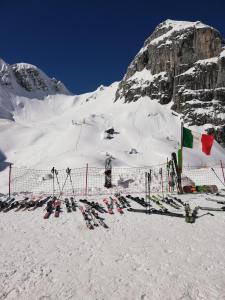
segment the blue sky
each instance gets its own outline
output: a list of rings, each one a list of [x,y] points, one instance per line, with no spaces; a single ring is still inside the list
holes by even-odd
[[[62,1],[52,0],[0,0],[1,13],[0,18],[0,57],[10,64],[18,62],[27,62],[36,65],[49,75],[62,81],[73,93],[78,94],[94,90],[101,84],[108,85],[115,81],[121,80],[129,64],[142,46],[145,40],[159,23],[165,19],[188,20],[193,21],[200,20],[218,29],[225,38],[225,1],[220,0],[206,1],[191,0],[187,1],[165,1],[159,0],[151,1],[139,0],[134,1],[100,0],[86,1],[66,0]]]

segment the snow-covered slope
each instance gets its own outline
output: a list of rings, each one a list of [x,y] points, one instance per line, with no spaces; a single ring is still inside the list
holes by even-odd
[[[198,106],[198,100],[185,99],[188,111],[181,111],[183,115],[172,112],[171,107],[175,105],[173,100],[163,102],[156,96],[154,83],[152,93],[148,94],[151,83],[158,82],[160,88],[168,89],[166,82],[168,75],[164,69],[165,57],[157,50],[160,43],[168,53],[174,53],[175,57],[170,65],[172,72],[177,60],[181,62],[176,43],[179,39],[179,46],[182,50],[188,51],[189,47],[184,47],[182,40],[188,35],[190,44],[194,44],[192,35],[197,29],[199,41],[204,40],[202,44],[197,43],[195,49],[196,53],[200,53],[193,63],[187,66],[186,73],[198,66],[214,64],[214,56],[220,53],[220,59],[224,58],[221,50],[221,42],[219,33],[210,27],[199,22],[184,22],[168,20],[159,25],[145,44],[149,49],[143,48],[131,64],[123,81],[115,83],[108,87],[99,87],[96,91],[77,96],[68,95],[68,90],[60,83],[50,78],[35,66],[22,63],[11,66],[0,60],[0,162],[10,162],[18,166],[41,168],[45,169],[54,166],[58,168],[85,166],[86,162],[93,166],[103,166],[107,152],[115,157],[114,166],[147,166],[165,162],[168,156],[179,149],[181,116],[185,119],[189,111],[193,112],[193,116],[197,113],[205,116],[205,107]],[[225,151],[215,142],[211,156],[207,156],[198,151],[184,149],[184,163],[190,165],[209,165],[218,164],[220,160],[225,161]],[[206,117],[206,121],[195,126],[191,124],[193,130],[203,134],[205,128],[213,127],[218,128]],[[126,91],[127,95],[135,94],[135,101],[125,101],[125,94],[120,94],[121,97],[117,97],[122,85]],[[205,33],[216,45],[213,54],[209,46],[205,47]],[[219,114],[210,103],[210,111],[211,115]],[[162,60],[162,64],[158,65],[155,61],[156,53]],[[106,131],[112,128],[116,130],[114,134],[107,136]],[[182,58],[193,60],[193,56],[188,52]],[[169,42],[173,36],[173,44],[165,47],[164,42]],[[144,55],[145,49],[148,53],[149,57]],[[144,59],[148,57],[148,62]],[[128,82],[132,82],[130,87]],[[145,92],[141,92],[144,88]]]
[[[13,119],[13,112],[17,105],[15,98],[17,96],[21,96],[26,97],[32,99],[43,99],[49,95],[62,94],[69,95],[70,93],[64,85],[64,84],[54,78],[49,78],[45,73],[35,66],[30,64],[24,63],[19,63],[10,65],[5,62],[0,58],[0,118]]]
[[[118,83],[115,83],[108,87],[100,87],[97,91],[77,96],[65,96],[61,95],[49,96],[43,101],[21,97],[16,97],[17,108],[14,114],[15,122],[1,120],[1,133],[0,138],[1,150],[6,156],[8,160],[18,166],[30,166],[38,168],[48,168],[54,165],[59,168],[84,166],[87,162],[94,166],[103,165],[106,153],[109,153],[115,157],[114,165],[131,166],[145,166],[165,162],[170,153],[178,149],[180,138],[180,118],[172,113],[170,109],[170,104],[163,106],[156,101],[152,101],[146,96],[136,102],[125,104],[121,101],[113,102]],[[202,165],[215,163],[224,158],[224,150],[217,144],[213,151],[212,156],[208,157],[203,154],[190,151],[186,154],[186,163],[191,164]],[[113,127],[116,132],[110,139],[106,138],[105,131]],[[130,153],[132,149],[136,149],[137,153]]]

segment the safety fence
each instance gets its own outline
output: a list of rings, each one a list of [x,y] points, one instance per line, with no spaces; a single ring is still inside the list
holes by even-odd
[[[146,172],[151,171],[151,183],[150,187],[152,193],[163,193],[171,191],[171,175],[167,168],[167,164],[156,165],[158,166],[128,168],[116,167],[112,168],[112,188],[107,188],[104,186],[105,182],[105,168],[91,167],[77,168],[71,169],[70,178],[67,175],[66,169],[61,170],[57,170],[57,177],[54,177],[50,170],[40,170],[12,167],[10,171],[10,187],[11,194],[20,193],[31,193],[36,194],[43,193],[47,194],[64,195],[86,196],[103,195],[111,194],[120,192],[128,194],[145,193],[146,191]],[[222,166],[204,167],[191,167],[187,166],[183,168],[182,179],[182,185],[217,185],[218,188],[224,188],[224,180]],[[176,185],[173,186],[176,192]]]

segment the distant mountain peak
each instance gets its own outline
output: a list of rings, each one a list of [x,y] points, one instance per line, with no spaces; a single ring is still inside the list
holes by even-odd
[[[0,58],[0,88],[5,89],[5,91],[19,96],[24,96],[30,98],[34,98],[43,99],[45,96],[57,94],[63,94],[67,95],[71,94],[67,88],[65,87],[63,83],[59,81],[54,78],[50,78],[41,70],[37,66],[27,63],[16,63],[12,65],[7,64],[4,60]]]

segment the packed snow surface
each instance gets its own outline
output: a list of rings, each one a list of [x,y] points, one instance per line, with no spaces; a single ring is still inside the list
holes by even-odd
[[[0,299],[12,300],[25,299],[33,300],[50,299],[55,300],[80,299],[91,300],[95,299],[108,300],[126,299],[135,300],[159,300],[163,299],[170,300],[207,300],[211,299],[224,300],[225,290],[225,259],[224,255],[225,241],[224,236],[225,212],[214,212],[210,215],[205,211],[199,211],[199,217],[194,224],[185,223],[184,218],[129,212],[125,210],[123,215],[116,213],[114,215],[102,214],[109,228],[97,227],[92,231],[87,228],[80,212],[67,213],[64,206],[59,218],[52,216],[47,220],[43,219],[43,208],[39,208],[34,211],[25,211],[1,213],[0,222],[1,237],[0,252]],[[205,196],[195,195],[183,195],[181,200],[190,202],[192,209],[195,205],[219,207],[212,202],[204,200]],[[99,203],[103,203],[100,198],[96,199]],[[221,200],[221,196],[216,199]]]

